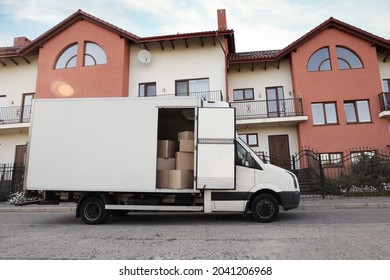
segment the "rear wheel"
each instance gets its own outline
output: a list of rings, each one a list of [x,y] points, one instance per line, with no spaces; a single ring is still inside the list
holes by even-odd
[[[272,222],[277,216],[279,212],[279,204],[275,197],[269,194],[259,194],[253,201],[251,205],[251,207],[252,215],[255,220],[255,221],[264,223],[268,222]]]
[[[80,216],[84,223],[89,224],[100,224],[104,222],[108,215],[108,213],[105,207],[104,203],[100,198],[96,197],[90,197],[86,199],[85,199],[81,205],[80,210]]]

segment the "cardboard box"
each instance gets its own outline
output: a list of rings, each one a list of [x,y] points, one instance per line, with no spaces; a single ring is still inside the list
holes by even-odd
[[[169,171],[171,170],[157,170],[156,183],[157,188],[169,188]]]
[[[183,170],[169,170],[169,188],[182,189],[192,189],[193,187],[193,171]]]
[[[194,140],[180,140],[179,143],[179,151],[182,152],[194,152]]]
[[[157,157],[160,158],[173,158],[175,157],[176,147],[176,142],[168,140],[159,140],[158,142],[157,153]]]
[[[157,158],[157,170],[171,170],[175,169],[175,158]]]
[[[194,170],[194,153],[190,152],[176,152],[176,170]]]
[[[178,133],[178,138],[179,142],[181,140],[194,140],[194,132],[192,131],[183,131]]]

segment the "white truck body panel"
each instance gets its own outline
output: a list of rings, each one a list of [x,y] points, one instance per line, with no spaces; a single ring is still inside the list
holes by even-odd
[[[198,156],[197,165],[197,189],[235,189],[235,130],[235,112],[234,108],[199,108],[198,113],[198,154],[203,156]]]
[[[31,127],[28,149],[28,163],[26,176],[25,189],[30,190],[90,191],[133,192],[139,191],[146,192],[158,191],[156,187],[157,121],[159,107],[167,107],[194,108],[199,107],[199,98],[183,97],[185,98],[127,98],[105,99],[65,99],[34,100]]]

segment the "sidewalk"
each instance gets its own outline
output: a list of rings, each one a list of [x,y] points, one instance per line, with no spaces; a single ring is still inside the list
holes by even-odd
[[[326,199],[319,198],[301,197],[301,201],[298,209],[305,210],[335,209],[352,209],[375,208],[390,208],[390,197],[385,196],[383,197],[345,197],[341,198],[337,197],[331,198],[324,198]]]
[[[320,198],[314,198],[302,197],[298,210],[309,210],[332,209],[353,209],[376,208],[390,208],[390,197],[358,197],[336,198],[328,198],[324,199]],[[4,202],[0,202],[0,213],[3,212],[75,212],[76,207],[76,203],[61,203],[58,205],[37,205],[33,204],[31,205],[19,206],[9,205]]]

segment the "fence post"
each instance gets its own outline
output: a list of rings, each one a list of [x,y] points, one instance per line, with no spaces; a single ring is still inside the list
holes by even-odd
[[[320,173],[320,184],[321,188],[322,198],[325,199],[325,192],[324,179],[324,175],[322,163],[321,159],[318,154],[317,156],[320,158],[318,158]]]
[[[295,159],[294,155],[291,155],[292,165],[292,170],[295,171],[296,171]]]
[[[15,179],[16,175],[15,177],[16,171],[16,162],[15,164],[14,162],[13,167],[11,163],[10,167],[12,171],[12,178],[11,189],[12,193],[15,193]]]
[[[4,171],[0,172],[0,187],[2,190],[3,186],[3,181],[5,177],[5,163],[3,166],[3,170]],[[0,166],[1,168],[1,164]]]

